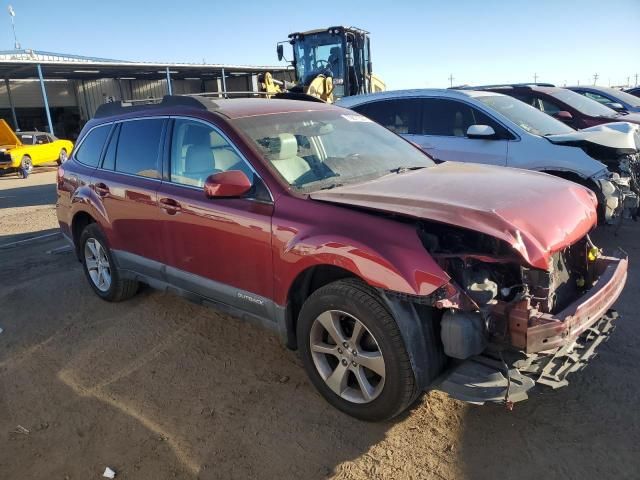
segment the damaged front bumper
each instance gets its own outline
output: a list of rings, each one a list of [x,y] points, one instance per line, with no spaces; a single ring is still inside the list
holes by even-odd
[[[622,177],[616,172],[605,177],[592,179],[598,186],[601,193],[602,209],[605,222],[612,223],[616,218],[632,217],[636,217],[640,201],[637,193],[633,191],[630,177]]]
[[[568,385],[567,376],[584,368],[591,359],[596,356],[596,348],[610,337],[619,316],[614,310],[610,310],[572,342],[550,351],[526,355],[517,360],[507,360],[508,355],[502,352],[490,350],[479,356],[472,357],[454,367],[446,373],[435,388],[442,391],[459,400],[475,404],[483,404],[489,402],[509,405],[527,399],[530,392],[537,385],[545,385],[555,389]]]
[[[512,403],[527,399],[527,393],[537,384],[558,388],[567,385],[567,375],[583,368],[594,355],[597,346],[609,337],[618,314],[611,308],[621,293],[626,281],[628,262],[627,258],[599,257],[595,263],[599,276],[592,288],[581,297],[556,314],[542,313],[532,309],[526,299],[514,304],[503,303],[495,306],[492,313],[495,319],[508,327],[510,346],[491,343],[482,354],[471,357],[457,364],[442,376],[436,388],[455,398],[472,403],[499,402]]]

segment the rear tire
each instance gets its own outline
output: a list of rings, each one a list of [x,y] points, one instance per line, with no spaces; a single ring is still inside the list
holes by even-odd
[[[91,223],[85,227],[80,237],[79,252],[86,278],[94,291],[98,296],[107,301],[114,302],[122,301],[134,296],[137,292],[139,285],[137,281],[123,278],[115,262],[103,232],[97,224]]]
[[[375,291],[357,279],[344,279],[329,284],[315,291],[304,304],[300,313],[297,329],[298,344],[304,367],[311,381],[323,397],[336,408],[358,419],[369,421],[381,421],[394,417],[406,409],[419,395],[413,369],[397,323]]]

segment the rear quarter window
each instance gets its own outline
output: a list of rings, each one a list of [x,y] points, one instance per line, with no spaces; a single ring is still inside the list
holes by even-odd
[[[86,136],[78,148],[75,154],[75,159],[82,164],[93,167],[97,167],[99,163],[102,151],[110,129],[112,125],[104,125],[92,129]]]

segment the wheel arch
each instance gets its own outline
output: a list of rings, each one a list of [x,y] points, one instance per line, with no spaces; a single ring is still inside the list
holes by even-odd
[[[80,260],[79,243],[80,237],[82,233],[86,226],[92,223],[96,223],[96,219],[90,214],[84,210],[80,210],[74,214],[72,219],[71,226],[71,230],[73,243],[76,254]]]
[[[365,281],[350,270],[330,264],[317,264],[306,268],[297,275],[288,290],[285,312],[286,343],[288,348],[295,350],[298,346],[296,333],[298,317],[303,304],[315,291],[324,286],[335,281],[346,278],[355,278]]]

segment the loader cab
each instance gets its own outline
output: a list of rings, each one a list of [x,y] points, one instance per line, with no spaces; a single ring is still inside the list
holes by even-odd
[[[330,76],[333,80],[334,89],[333,94],[335,98],[372,92],[371,81],[370,45],[368,32],[350,27],[331,27],[326,29],[295,33],[289,34],[289,42],[292,46],[293,52],[293,59],[292,63],[295,69],[297,82],[303,85],[309,85],[313,79],[320,75]],[[281,43],[278,47],[278,57],[282,58],[282,48]]]

